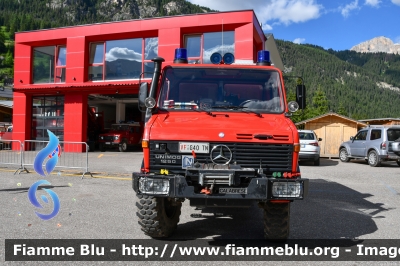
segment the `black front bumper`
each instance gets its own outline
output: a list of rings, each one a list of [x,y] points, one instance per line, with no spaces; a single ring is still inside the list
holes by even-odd
[[[180,175],[151,175],[140,173],[133,173],[132,177],[133,181],[133,188],[136,193],[160,197],[185,198],[230,199],[244,199],[259,200],[263,201],[268,200],[299,200],[303,199],[307,196],[309,180],[300,178],[299,179],[267,178],[252,178],[248,186],[244,187],[239,186],[231,187],[227,185],[223,188],[247,188],[247,194],[226,194],[214,193],[212,194],[196,193],[194,186],[189,186],[184,176]],[[274,182],[280,182],[287,183],[292,182],[299,183],[301,191],[298,197],[273,196],[272,187]],[[139,178],[145,178],[155,180],[162,180],[167,183],[168,181],[169,187],[168,192],[160,193],[142,192],[139,188]]]

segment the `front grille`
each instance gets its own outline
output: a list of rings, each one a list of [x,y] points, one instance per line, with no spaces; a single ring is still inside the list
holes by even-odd
[[[114,136],[104,136],[104,141],[110,142],[114,141]]]
[[[243,168],[252,168],[259,169],[260,162],[265,173],[292,171],[293,145],[285,144],[268,144],[246,143],[218,143],[210,142],[210,150],[216,145],[226,145],[231,150],[233,155],[231,164],[235,163],[239,165]],[[189,154],[181,154],[178,149],[179,142],[165,141],[158,141],[156,142],[166,144],[167,150],[156,150],[154,141],[150,141],[150,167],[151,171],[156,171],[162,169],[167,169],[174,173],[182,173],[186,171],[182,167],[182,161],[176,158],[165,163],[161,163],[160,160],[156,160],[156,155],[165,154],[175,155],[179,157],[181,155],[191,155]],[[212,163],[209,154],[196,153],[198,163]]]

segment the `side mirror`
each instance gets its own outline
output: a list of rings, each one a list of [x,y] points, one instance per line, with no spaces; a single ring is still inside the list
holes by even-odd
[[[352,136],[351,135],[350,140],[354,140],[354,137]]]
[[[318,141],[322,141],[322,138],[318,138]]]
[[[148,96],[148,83],[146,82],[144,82],[140,84],[138,99],[139,110],[145,107],[145,101]]]
[[[305,109],[306,107],[306,89],[305,85],[297,85],[296,88],[296,101],[299,105],[299,109]]]

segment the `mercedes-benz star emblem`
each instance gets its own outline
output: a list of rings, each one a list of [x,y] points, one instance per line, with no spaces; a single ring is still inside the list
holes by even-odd
[[[213,147],[210,154],[210,157],[213,163],[219,165],[227,165],[232,159],[232,153],[230,149],[225,145],[217,145]]]

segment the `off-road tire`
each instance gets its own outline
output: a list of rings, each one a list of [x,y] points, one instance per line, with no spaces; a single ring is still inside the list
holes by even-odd
[[[99,144],[99,149],[101,152],[105,152],[106,148],[105,150],[104,144]]]
[[[377,167],[381,165],[381,162],[379,157],[376,151],[374,150],[373,150],[368,153],[368,164],[372,167]]]
[[[128,145],[126,140],[124,140],[120,143],[119,147],[119,151],[122,152],[126,152],[128,149]]]
[[[341,148],[339,152],[339,155],[340,161],[345,162],[349,162],[350,160],[349,156],[348,158],[348,153],[346,148]]]
[[[137,215],[139,218],[138,222],[141,227],[141,230],[147,235],[154,238],[165,238],[171,236],[177,226],[181,212],[182,203],[173,200],[168,198],[157,198],[152,196],[142,195],[137,195],[138,199],[136,203],[137,208]]]
[[[320,164],[320,157],[317,158],[319,159],[314,160],[314,166],[319,166]]]
[[[267,202],[263,205],[264,217],[263,216],[264,224],[264,235],[265,239],[278,241],[282,241],[286,240],[289,236],[290,226],[290,203],[275,203]]]

